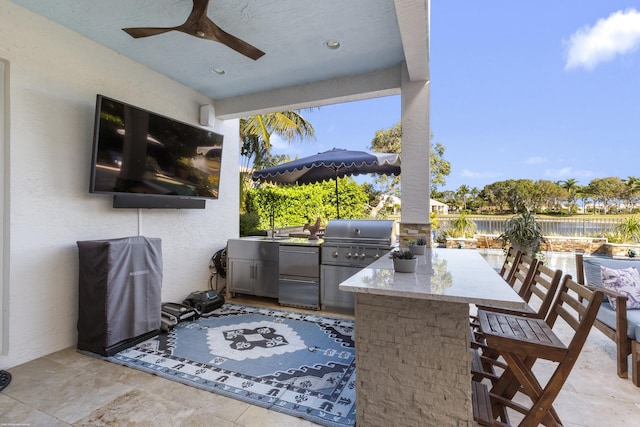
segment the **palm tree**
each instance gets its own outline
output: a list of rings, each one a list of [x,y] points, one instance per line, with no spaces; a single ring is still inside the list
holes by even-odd
[[[259,166],[266,156],[270,156],[271,144],[271,137],[274,133],[279,136],[285,139],[290,143],[297,140],[304,141],[310,139],[315,140],[315,133],[312,125],[299,114],[299,110],[289,110],[287,111],[257,115],[251,116],[240,120],[240,136],[242,143],[242,155],[246,158],[247,168],[252,158],[254,167]]]
[[[470,198],[470,210],[476,210],[478,207],[478,197],[480,193],[480,190],[476,187],[474,187],[470,190],[469,194]]]
[[[466,211],[466,206],[467,196],[470,192],[471,191],[469,187],[464,184],[460,186],[456,192],[456,196],[461,197],[462,199],[462,209]]]
[[[628,208],[630,213],[634,212],[633,211],[640,192],[640,178],[631,176],[627,177],[629,178],[622,180],[625,185],[625,193],[628,204]]]
[[[571,213],[572,208],[575,204],[576,196],[579,188],[578,181],[572,178],[570,178],[564,181],[559,181],[558,184],[563,188],[567,190],[568,198],[567,202],[568,202]]]
[[[446,204],[452,210],[457,209],[455,210],[459,209],[458,203],[455,192],[451,190],[446,190],[442,192],[443,199],[442,202]]]
[[[588,186],[584,186],[578,185],[576,191],[576,197],[579,197],[582,202],[583,212],[583,213],[587,213],[587,207],[586,209],[587,202],[591,197],[592,199],[592,194],[589,187]],[[594,204],[594,214],[595,212],[595,202]]]
[[[315,134],[313,126],[299,114],[299,110],[290,110],[281,112],[262,114],[240,119],[241,154],[244,159],[240,175],[240,209],[243,213],[246,190],[251,183],[250,176],[256,167],[260,168],[274,165],[285,158],[274,159],[271,153],[271,136],[275,134],[285,139],[290,143],[297,141],[315,140]]]

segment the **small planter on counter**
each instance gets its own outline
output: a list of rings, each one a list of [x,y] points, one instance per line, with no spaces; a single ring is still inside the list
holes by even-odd
[[[416,255],[424,255],[427,243],[427,239],[424,237],[419,237],[416,241],[410,240],[408,242],[409,249]]]
[[[408,249],[403,250],[396,250],[390,253],[393,259],[393,264],[395,272],[408,273],[413,273],[416,271],[417,263],[417,259],[412,251]]]

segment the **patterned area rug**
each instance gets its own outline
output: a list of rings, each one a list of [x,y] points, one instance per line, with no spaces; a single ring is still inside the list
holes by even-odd
[[[227,303],[208,317],[190,322],[179,323],[172,332],[160,335],[121,352],[106,360],[155,374],[179,382],[327,426],[355,426],[355,365],[353,336],[354,332],[353,321],[310,314]]]

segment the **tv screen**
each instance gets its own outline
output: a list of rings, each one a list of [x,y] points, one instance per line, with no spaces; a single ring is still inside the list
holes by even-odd
[[[218,198],[223,136],[212,131],[186,124],[98,94],[97,98],[90,192],[118,195],[163,196],[185,198]]]

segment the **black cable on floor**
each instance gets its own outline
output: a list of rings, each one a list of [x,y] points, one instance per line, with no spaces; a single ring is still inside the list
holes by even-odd
[[[1,391],[8,386],[11,381],[12,378],[10,373],[6,371],[2,370],[0,372],[0,391]]]

